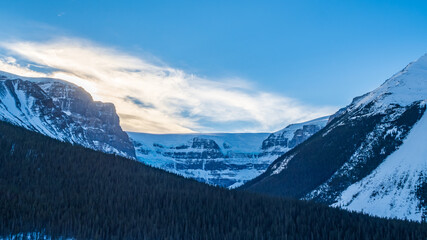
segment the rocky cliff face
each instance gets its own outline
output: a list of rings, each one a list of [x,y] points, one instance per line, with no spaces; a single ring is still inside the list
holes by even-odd
[[[283,129],[268,136],[269,137],[262,142],[261,150],[262,148],[262,154],[272,154],[280,156],[304,141],[324,127],[328,121],[329,116],[316,119],[304,123],[292,124]]]
[[[426,125],[425,116],[427,93],[427,56],[424,56],[395,75],[375,90],[354,99],[352,103],[339,111],[331,117],[327,126],[307,140],[272,163],[262,175],[244,185],[243,189],[275,195],[307,199],[349,209],[386,217],[406,218],[419,221],[426,217],[426,181],[427,167],[426,138]]]
[[[262,173],[268,166],[271,162],[284,153],[303,141],[326,125],[328,117],[324,117],[316,120],[298,124],[293,124],[275,133],[270,134],[266,133],[224,134],[168,134],[160,135],[140,133],[128,133],[134,142],[138,160],[148,164],[154,166],[188,177],[194,178],[200,181],[215,185],[233,188],[238,186]]]
[[[119,122],[119,118],[115,111],[114,104],[93,101],[92,97],[85,91],[81,88],[70,83],[64,81],[53,79],[26,78],[3,72],[0,72],[0,119],[26,128],[60,140],[81,145],[93,149],[116,154],[128,157],[135,158],[135,154],[133,145],[126,133],[121,128]]]

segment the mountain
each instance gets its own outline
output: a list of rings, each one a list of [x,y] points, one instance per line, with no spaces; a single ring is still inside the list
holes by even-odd
[[[255,133],[233,134],[229,133],[213,134],[168,134],[160,135],[140,133],[126,133],[122,130],[113,104],[94,101],[90,95],[84,89],[68,82],[56,79],[46,78],[31,78],[19,76],[4,72],[0,72],[0,119],[59,140],[76,144],[108,153],[112,153],[131,158],[137,158],[144,163],[210,184],[234,188],[261,174],[273,160],[302,142],[325,125],[328,117],[322,118],[299,124],[293,124],[275,133]],[[128,134],[133,138],[130,140]]]
[[[113,104],[94,101],[90,95],[82,88],[68,82],[56,79],[44,78],[33,78],[23,77],[4,72],[0,72],[0,119],[59,140],[81,145],[90,148],[108,153],[112,153],[132,158],[136,158],[133,145],[128,136],[120,127],[119,118],[116,112]]]
[[[330,118],[329,123],[321,130],[308,139],[273,162],[263,174],[244,185],[241,189],[275,195],[306,199],[352,210],[361,211],[378,216],[404,218],[419,221],[426,218],[427,184],[426,177],[427,173],[426,130],[427,115],[425,116],[427,93],[427,54],[396,74],[375,90],[354,99],[351,104],[340,110]]]
[[[271,155],[280,156],[287,152],[299,144],[303,142],[321,129],[326,125],[329,119],[329,115],[324,117],[318,118],[313,120],[301,123],[292,124],[281,130],[271,134],[262,143],[261,149],[262,151],[262,155]]]
[[[281,155],[288,151],[305,140],[326,125],[329,117],[325,117],[302,123],[292,124],[281,130],[272,134],[264,133],[223,133],[201,134],[151,134],[130,132],[128,133],[134,143],[136,152],[137,159],[149,165],[153,166],[207,183],[230,188],[234,188],[241,185],[245,182],[256,177],[266,170],[269,164]]]
[[[134,143],[136,152],[137,159],[142,162],[186,177],[190,177],[202,182],[227,187],[240,185],[245,181],[252,179],[262,173],[274,159],[267,158],[259,159],[260,147],[262,142],[268,135],[268,133],[254,133],[234,134],[230,133],[216,134],[155,134],[137,133],[127,132]]]
[[[150,167],[133,160],[58,141],[35,132],[0,121],[0,239],[195,239],[218,239],[231,240],[256,239],[427,239],[427,228],[425,224],[396,220],[387,220],[349,212],[309,202],[264,196],[244,192],[213,187]]]

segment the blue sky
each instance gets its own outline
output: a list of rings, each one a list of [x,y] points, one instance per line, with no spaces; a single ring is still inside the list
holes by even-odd
[[[313,113],[289,117],[289,112],[278,114],[283,120],[277,119],[273,124],[267,124],[258,118],[254,120],[232,118],[219,122],[208,114],[200,114],[200,110],[194,112],[190,104],[172,114],[164,109],[163,113],[182,122],[193,117],[189,123],[181,124],[182,129],[171,127],[158,132],[189,131],[270,131],[290,122],[329,113],[349,103],[353,97],[374,89],[386,79],[409,63],[427,52],[427,1],[122,1],[81,1],[75,0],[53,1],[35,1],[5,0],[0,2],[0,41],[10,43],[1,51],[4,57],[11,56],[18,60],[60,68],[22,52],[18,53],[10,44],[27,41],[49,48],[48,43],[56,42],[56,46],[67,47],[57,38],[65,38],[68,44],[72,38],[83,48],[92,48],[114,49],[115,53],[129,55],[154,65],[181,70],[188,75],[222,85],[227,81],[226,87],[238,87],[246,94],[256,91],[255,95],[270,94],[292,100],[283,105],[288,108],[291,101]],[[143,101],[142,107],[157,104]],[[267,104],[258,107],[271,106]]]

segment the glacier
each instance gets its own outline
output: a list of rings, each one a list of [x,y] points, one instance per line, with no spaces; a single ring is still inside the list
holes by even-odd
[[[206,183],[229,188],[236,188],[264,172],[271,162],[305,140],[325,126],[329,117],[327,116],[318,119],[296,124],[292,124],[283,129],[273,133],[229,133],[191,134],[154,134],[127,132],[135,146],[136,156],[138,160],[152,166]]]

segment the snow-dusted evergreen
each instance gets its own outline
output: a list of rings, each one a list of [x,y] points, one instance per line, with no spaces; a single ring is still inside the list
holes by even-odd
[[[121,128],[119,122],[119,118],[116,112],[113,104],[93,101],[91,95],[76,85],[61,80],[46,78],[33,78],[23,77],[4,72],[0,72],[0,119],[59,140],[77,144],[97,150],[133,158],[135,157],[133,146],[127,135]]]
[[[348,106],[340,110],[330,118],[328,125],[317,134],[273,163],[264,174],[243,187],[251,190],[278,195],[290,196],[322,202],[332,205],[385,217],[406,218],[419,221],[426,217],[427,184],[426,179],[427,151],[427,133],[425,112],[427,95],[427,54],[396,74],[375,90],[357,98]]]
[[[128,133],[135,145],[137,158],[141,161],[147,164],[210,184],[233,188],[240,186],[245,182],[261,174],[268,166],[273,161],[278,157],[306,139],[326,125],[328,117],[324,117],[307,122],[297,124],[293,124],[277,132],[271,134],[265,133],[227,133],[205,134],[164,134]]]

